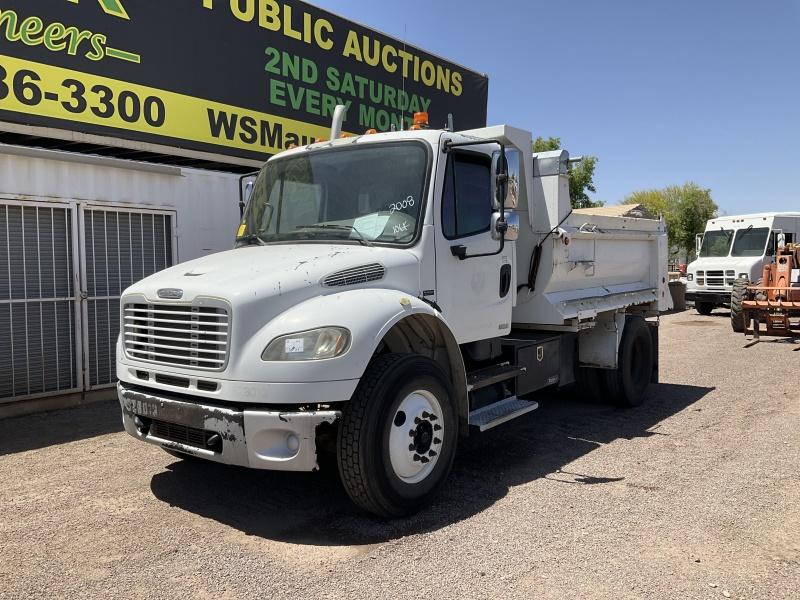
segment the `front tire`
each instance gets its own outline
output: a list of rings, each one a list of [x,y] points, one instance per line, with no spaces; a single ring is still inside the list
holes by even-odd
[[[698,314],[705,316],[710,315],[714,307],[714,304],[710,302],[701,302],[699,301],[695,303],[695,308]]]
[[[732,289],[730,309],[731,326],[734,332],[742,334],[745,330],[745,325],[744,312],[742,307],[742,303],[746,296],[747,290],[749,283],[746,279],[739,278],[734,281]]]
[[[612,401],[620,406],[633,407],[641,405],[644,400],[653,374],[654,354],[653,341],[646,321],[640,317],[627,317],[619,348],[618,365],[617,369],[604,372],[606,388]]]
[[[367,368],[353,397],[343,410],[337,438],[337,461],[342,482],[350,498],[361,508],[382,517],[394,518],[412,514],[430,501],[448,476],[452,466],[458,434],[458,419],[452,387],[447,377],[436,362],[424,356],[409,354],[388,354],[374,358]]]

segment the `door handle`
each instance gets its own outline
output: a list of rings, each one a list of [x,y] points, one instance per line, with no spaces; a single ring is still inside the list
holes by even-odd
[[[500,287],[499,292],[500,298],[504,298],[507,295],[510,288],[511,280],[511,264],[502,264],[500,271]]]

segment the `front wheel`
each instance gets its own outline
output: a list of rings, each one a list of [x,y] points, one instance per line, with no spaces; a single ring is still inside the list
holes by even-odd
[[[710,315],[714,307],[714,304],[710,302],[701,302],[699,301],[695,303],[695,308],[697,312],[701,315],[706,316]]]
[[[426,357],[412,354],[386,354],[373,359],[364,374],[354,395],[343,411],[337,439],[337,458],[341,479],[350,498],[363,509],[383,517],[399,517],[413,513],[431,500],[451,471],[458,434],[458,420],[451,383],[436,362]]]

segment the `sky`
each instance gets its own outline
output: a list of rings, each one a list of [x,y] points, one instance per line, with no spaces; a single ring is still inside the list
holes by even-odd
[[[800,172],[797,147],[800,140],[800,0],[686,0],[452,1],[311,0],[315,4],[489,76],[488,124],[507,124],[532,131],[534,136],[558,136],[571,155],[597,155],[594,199],[615,205],[633,191],[692,181],[710,190],[722,214],[787,210],[800,211],[800,193],[792,187]]]

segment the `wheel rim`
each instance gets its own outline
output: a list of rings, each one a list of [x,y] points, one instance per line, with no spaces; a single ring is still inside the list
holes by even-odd
[[[391,465],[395,475],[405,483],[413,484],[422,481],[433,471],[440,457],[445,433],[445,426],[441,406],[435,395],[426,390],[415,390],[407,395],[400,403],[392,417],[389,439],[389,453]]]

